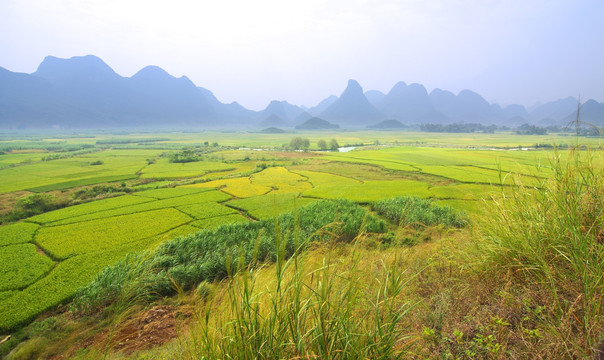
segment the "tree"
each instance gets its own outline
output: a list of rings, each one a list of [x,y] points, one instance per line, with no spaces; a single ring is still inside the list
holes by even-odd
[[[332,138],[330,142],[330,149],[333,150],[338,150],[339,146],[340,147],[336,139],[334,138]]]
[[[319,149],[324,151],[328,149],[327,144],[328,143],[324,140],[322,139],[320,140],[319,140],[317,144]]]
[[[310,145],[310,141],[308,139],[299,137],[294,137],[290,142],[290,148],[294,150],[306,150],[308,149]]]

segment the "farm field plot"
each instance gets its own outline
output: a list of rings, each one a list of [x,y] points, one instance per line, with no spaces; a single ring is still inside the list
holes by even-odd
[[[292,171],[306,178],[314,187],[331,186],[344,186],[361,184],[361,181],[346,177],[318,171],[298,170]]]
[[[219,189],[223,192],[238,198],[243,198],[265,194],[273,190],[269,187],[263,185],[253,184],[248,177],[240,177],[231,179],[215,180],[207,182],[182,186],[186,188],[190,187],[193,188],[215,188]]]
[[[74,294],[77,289],[91,281],[96,274],[108,265],[113,263],[131,251],[143,250],[141,247],[131,246],[131,247],[98,253],[91,253],[70,258],[57,264],[48,275],[35,282],[21,291],[9,292],[4,298],[0,298],[0,331],[6,331],[29,321],[42,312],[66,300]]]
[[[192,218],[174,209],[158,210],[118,216],[65,225],[45,227],[39,230],[35,237],[35,242],[48,253],[56,258],[65,259],[75,255],[104,250],[126,243],[153,236],[190,222]]]
[[[367,203],[395,196],[404,195],[412,195],[420,197],[426,197],[430,196],[427,184],[423,182],[410,180],[394,180],[390,181],[368,180],[362,184],[341,186],[343,185],[329,185],[316,187],[301,194],[305,197],[309,197],[329,199],[335,199],[342,198],[361,203]]]
[[[355,163],[361,163],[377,165],[382,166],[389,169],[405,171],[417,171],[419,170],[410,163],[406,162],[401,159],[395,159],[391,160],[372,157],[375,155],[373,154],[365,154],[359,155],[362,151],[353,151],[349,153],[331,153],[323,156],[327,159],[337,161],[341,161]],[[363,150],[365,151],[369,152],[371,150]]]
[[[45,213],[12,225],[0,226],[0,261],[12,264],[0,270],[0,311],[0,332],[27,321],[40,312],[69,298],[77,288],[89,282],[96,273],[128,253],[154,247],[166,240],[194,233],[204,228],[210,228],[226,223],[250,220],[238,214],[236,210],[216,203],[230,199],[229,195],[211,188],[187,188],[182,187],[156,189],[90,202]],[[56,260],[56,265],[51,258],[38,251],[36,245]]]
[[[180,226],[161,234],[134,242],[124,246],[129,246],[134,249],[134,248],[143,249],[151,249],[155,247],[161,243],[167,240],[173,239],[180,236],[184,236],[192,234],[198,232],[200,229],[197,227],[192,226],[195,221],[191,222],[191,223]],[[135,251],[136,250],[131,250],[127,252]]]
[[[21,222],[22,223],[11,224],[13,225],[0,226],[0,247],[4,246],[32,242],[35,231],[40,227],[36,224]]]
[[[297,193],[270,193],[266,195],[253,197],[242,199],[238,199],[230,201],[226,204],[245,211],[250,215],[257,219],[267,219],[273,217],[282,213],[290,211],[314,201],[314,199],[304,198],[299,198]]]
[[[200,229],[213,229],[221,225],[243,222],[249,221],[249,219],[237,213],[232,214],[221,216],[212,217],[199,220],[193,222],[190,224],[197,227]]]
[[[117,197],[104,199],[56,210],[31,217],[26,220],[29,221],[42,224],[49,223],[66,219],[70,219],[75,217],[93,213],[101,212],[107,210],[126,207],[147,202],[153,201],[153,198],[138,197],[131,195],[125,195]]]
[[[200,161],[184,163],[170,163],[167,158],[161,158],[156,163],[146,166],[141,172],[141,178],[156,178],[160,179],[167,178],[195,177],[204,175],[210,172],[226,171],[236,169],[232,165],[217,161],[213,162],[207,161]]]
[[[82,155],[71,158],[53,160],[0,169],[0,193],[31,189],[38,191],[45,191],[82,185],[86,185],[103,182],[120,180],[137,177],[137,172],[141,170],[147,163],[145,159],[157,153],[156,151],[146,154],[127,155],[117,151],[106,154],[98,153]],[[97,165],[92,165],[98,161],[102,162]]]
[[[34,162],[41,161],[43,158],[51,156],[58,155],[58,153],[53,153],[31,152],[25,153],[12,153],[8,154],[0,155],[0,169],[16,165],[29,163],[30,162]]]
[[[500,192],[501,187],[497,186],[470,184],[454,184],[456,185],[442,186],[434,186],[429,188],[431,195],[438,199],[478,200],[484,199],[488,199],[490,195],[496,192]]]
[[[131,193],[114,197],[109,193],[83,198],[87,202],[40,214],[13,224],[0,226],[0,263],[9,264],[0,270],[0,332],[9,329],[68,299],[77,288],[87,283],[101,270],[130,252],[152,248],[169,239],[225,224],[269,218],[320,199],[346,199],[365,204],[400,195],[414,195],[475,214],[493,194],[498,195],[514,186],[500,187],[500,168],[509,186],[514,174],[525,185],[540,185],[540,177],[550,176],[549,161],[553,152],[545,150],[521,151],[467,149],[460,146],[484,146],[492,140],[494,145],[513,147],[552,142],[545,137],[475,134],[471,136],[462,135],[367,131],[345,133],[315,132],[273,135],[255,134],[242,132],[230,133],[104,134],[90,137],[57,139],[22,139],[11,142],[0,139],[0,146],[31,146],[28,150],[0,155],[0,191],[13,201],[34,191],[67,198],[87,185],[93,185],[113,181],[123,181]],[[280,151],[295,136],[309,137],[312,150],[318,140],[336,139],[342,145],[372,145],[377,138],[380,142],[447,144],[460,140],[456,148],[399,146],[360,148],[347,153]],[[171,164],[166,156],[187,146],[197,146],[205,141],[218,142],[221,149],[233,148],[203,155],[208,161]],[[43,150],[50,145],[61,149],[84,144],[95,147],[76,154],[58,150]],[[50,161],[39,161],[55,153],[61,157]],[[253,148],[257,146],[266,150],[235,150],[235,147]],[[83,199],[73,197],[72,205]]]
[[[291,172],[283,167],[269,167],[261,172],[254,174],[250,177],[252,184],[266,186],[272,188],[272,193],[299,193],[312,188],[311,184],[307,182],[307,179],[297,174]]]
[[[236,176],[245,176],[245,174],[252,173],[255,169],[257,164],[252,161],[245,161],[247,162],[234,163],[230,163],[234,168],[231,170],[213,172],[205,174],[202,178],[209,180],[213,180],[225,178],[232,178]]]
[[[517,179],[521,179],[521,183],[527,185],[539,185],[540,183],[539,179],[534,177],[507,172],[475,167],[476,166],[436,166],[425,166],[421,169],[426,173],[440,176],[466,183],[497,184],[514,185],[514,181]]]
[[[332,174],[355,180],[359,182],[367,180],[393,180],[405,178],[406,173],[391,170],[378,165],[360,162],[350,162],[330,161],[321,157],[305,164],[291,166],[289,170],[296,172],[299,170],[304,170],[316,172]],[[411,173],[415,176],[415,171]]]
[[[233,209],[223,205],[213,202],[209,202],[205,203],[201,203],[184,206],[177,207],[177,209],[185,213],[194,218],[199,220],[213,217],[220,216],[228,215],[237,213],[237,211]]]
[[[354,151],[347,153],[328,155],[324,157],[339,161],[360,162],[371,164],[380,165],[388,169],[414,171],[440,176],[460,181],[471,182],[495,183],[499,180],[498,168],[507,173],[519,173],[530,175],[538,174],[538,169],[542,163],[547,161],[547,152],[541,151],[532,152],[467,150],[436,148],[391,147],[378,150],[372,150]],[[404,169],[401,164],[409,167],[413,170]],[[473,175],[464,176],[464,172]]]
[[[0,292],[10,290],[17,290],[26,287],[34,282],[50,270],[53,265],[53,261],[49,258],[37,252],[35,245],[31,244],[20,244],[0,247],[0,262],[3,266],[0,270]]]
[[[285,163],[289,160],[299,158],[306,158],[314,156],[310,153],[288,152],[282,152],[258,150],[249,150],[241,149],[239,150],[232,150],[220,151],[210,154],[211,158],[216,161],[234,161],[271,162],[278,162]]]
[[[217,191],[205,191],[199,193],[140,203],[131,206],[123,207],[71,217],[48,224],[50,226],[55,226],[94,220],[117,216],[143,212],[154,210],[170,208],[186,205],[209,202],[219,202],[229,200],[230,196],[224,193]]]
[[[211,189],[195,188],[185,188],[182,187],[178,188],[162,188],[149,190],[133,193],[133,195],[138,196],[155,199],[164,199],[171,198],[199,193],[210,190]]]

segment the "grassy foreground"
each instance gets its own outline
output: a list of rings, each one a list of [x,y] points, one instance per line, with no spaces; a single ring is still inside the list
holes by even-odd
[[[52,316],[23,330],[26,340],[13,350],[9,358],[48,358],[59,355],[76,358],[207,359],[222,358],[347,358],[555,359],[592,358],[603,336],[604,260],[604,190],[602,164],[593,161],[588,152],[569,152],[567,158],[554,157],[551,166],[552,176],[535,187],[518,186],[489,202],[482,217],[475,217],[471,228],[463,228],[464,220],[440,209],[416,213],[410,210],[425,206],[419,199],[385,201],[374,205],[375,214],[349,202],[314,203],[276,221],[261,221],[251,224],[235,224],[163,244],[157,251],[127,258],[102,273],[77,295],[72,313]],[[159,347],[130,347],[121,345],[123,329],[140,314],[162,306],[190,310],[190,316],[179,317],[177,337]],[[220,247],[214,238],[228,239],[235,247]]]

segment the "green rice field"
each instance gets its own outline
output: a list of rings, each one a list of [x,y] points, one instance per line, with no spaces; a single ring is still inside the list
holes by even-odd
[[[0,136],[0,196],[1,214],[16,211],[19,200],[33,194],[44,194],[61,199],[75,199],[78,191],[96,191],[94,196],[63,204],[57,209],[8,221],[0,226],[0,262],[7,265],[0,268],[0,334],[14,329],[31,320],[44,311],[70,299],[78,288],[86,284],[101,270],[131,252],[153,248],[165,240],[232,223],[267,219],[321,199],[347,199],[366,206],[392,197],[408,195],[435,200],[439,204],[462,210],[470,214],[478,213],[485,202],[516,186],[538,187],[551,173],[550,164],[553,156],[567,157],[568,150],[519,150],[539,143],[570,144],[575,138],[556,134],[545,136],[523,136],[507,133],[462,135],[367,131],[337,133],[323,132],[272,134],[211,132],[150,134],[88,134],[47,137],[34,134],[28,137]],[[317,140],[335,138],[342,145],[358,146],[351,152],[315,152]],[[170,155],[183,149],[195,149],[205,152],[199,161],[179,163],[170,162]],[[283,147],[294,136],[308,137],[311,143],[311,152],[290,151]],[[600,139],[588,138],[581,142],[600,147]],[[221,144],[216,150],[205,147],[204,142]],[[601,152],[595,152],[595,163],[602,165]]]

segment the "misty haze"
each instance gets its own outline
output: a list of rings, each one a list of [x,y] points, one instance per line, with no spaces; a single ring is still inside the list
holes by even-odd
[[[8,359],[604,359],[604,21],[604,3],[594,0],[561,1],[265,0],[192,1],[4,0],[0,4],[0,202],[0,358]]]

